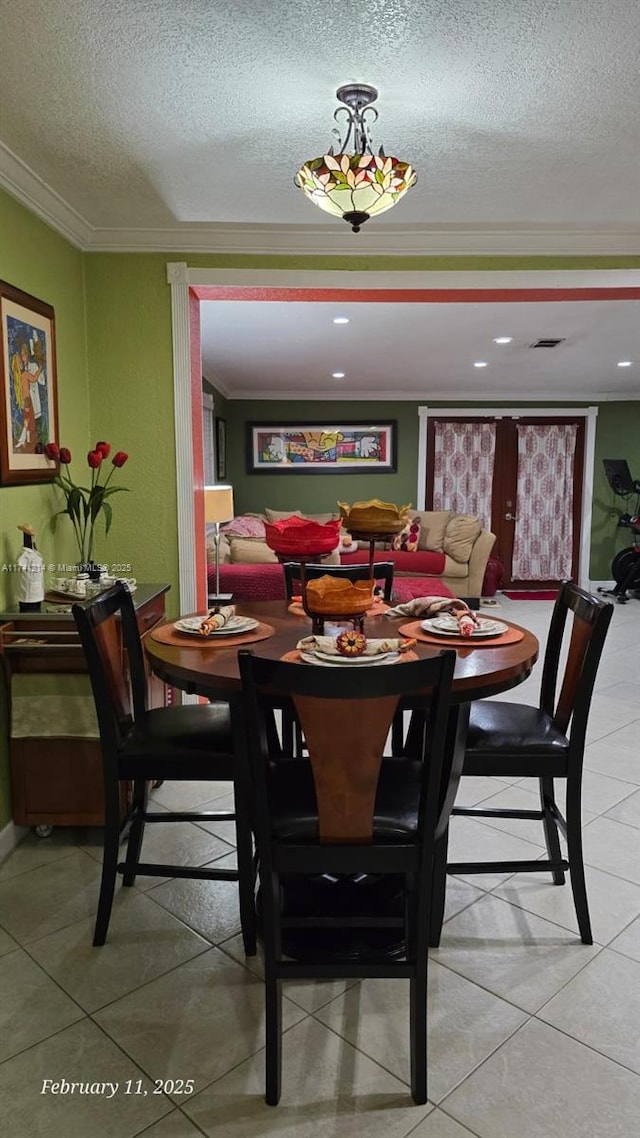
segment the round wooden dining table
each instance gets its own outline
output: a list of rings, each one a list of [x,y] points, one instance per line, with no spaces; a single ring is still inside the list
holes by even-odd
[[[241,603],[235,606],[237,615],[251,616],[260,623],[254,634],[261,637],[250,643],[228,643],[226,638],[204,640],[196,635],[177,635],[170,624],[153,629],[143,640],[150,668],[166,683],[189,693],[212,699],[227,699],[235,705],[242,689],[237,659],[239,647],[246,647],[263,657],[280,659],[293,651],[301,638],[312,633],[309,616],[290,611],[286,601]],[[464,760],[464,745],[470,702],[501,693],[521,683],[529,676],[538,655],[538,641],[530,631],[504,621],[517,632],[510,643],[476,641],[472,644],[460,643],[455,649],[457,654],[447,735],[445,767],[442,788],[443,816],[448,817],[455,798]],[[368,638],[391,638],[400,636],[399,629],[411,622],[411,617],[391,618],[384,614],[366,617],[365,632]],[[434,881],[433,928],[439,928],[444,904],[446,873]],[[418,640],[412,650],[421,658],[434,655],[444,647],[451,648],[449,639],[442,645]],[[288,939],[286,950],[288,955],[303,960],[306,951],[315,952],[317,945]],[[386,951],[390,957],[403,953],[403,939],[392,933]],[[357,948],[347,948],[341,940],[336,954],[367,951],[362,932]],[[350,898],[349,908],[356,912],[358,902],[356,885],[354,881],[354,896]],[[386,904],[396,905],[393,888]],[[326,902],[321,895],[317,901],[319,911]],[[409,700],[402,704],[412,711]],[[385,903],[382,894],[377,903]],[[379,938],[376,951],[381,952]]]
[[[227,698],[241,689],[237,655],[239,647],[247,647],[258,655],[272,659],[280,659],[295,648],[298,641],[311,632],[309,617],[290,612],[286,601],[257,602],[236,604],[236,614],[253,617],[274,631],[267,636],[250,644],[227,643],[225,638],[204,640],[197,637],[180,637],[181,643],[161,642],[150,632],[143,641],[151,669],[168,684],[186,692],[212,699]],[[538,641],[534,634],[509,622],[503,622],[524,633],[518,641],[506,644],[477,641],[469,645],[462,643],[456,647],[457,658],[453,683],[453,702],[465,703],[501,693],[520,684],[529,676],[538,656]],[[384,615],[367,616],[364,630],[369,638],[399,637],[399,628],[410,621],[411,617],[393,618]],[[440,644],[417,641],[414,650],[421,659],[442,650]]]

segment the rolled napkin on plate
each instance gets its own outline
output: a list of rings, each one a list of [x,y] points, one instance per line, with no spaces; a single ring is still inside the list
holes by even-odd
[[[231,605],[211,609],[208,615],[200,624],[199,631],[203,636],[207,636],[224,626],[230,618],[235,615],[235,607]]]
[[[413,599],[407,602],[395,605],[388,610],[386,615],[390,617],[399,616],[407,616],[431,618],[444,613],[451,613],[457,616],[464,614],[470,616],[474,623],[477,623],[477,618],[465,601],[457,598],[437,596],[426,596]]]
[[[457,598],[444,598],[440,596],[425,596],[397,605],[388,610],[386,616],[409,616],[431,618],[445,614],[449,614],[457,620],[459,634],[465,637],[471,636],[479,624],[478,618],[465,601]]]
[[[366,645],[360,655],[372,656],[395,652],[401,652],[406,651],[415,646],[416,640],[404,638],[367,639]],[[336,637],[316,635],[309,635],[300,640],[296,646],[298,650],[305,652],[319,651],[326,655],[340,655]]]

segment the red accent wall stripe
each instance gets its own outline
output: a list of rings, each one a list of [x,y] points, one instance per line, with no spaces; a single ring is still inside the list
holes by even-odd
[[[293,302],[310,301],[321,302],[418,303],[509,303],[598,301],[615,300],[640,301],[640,287],[534,288],[507,289],[503,288],[435,289],[396,289],[294,288],[221,286],[193,287],[192,292],[201,300],[215,300]]]
[[[191,424],[193,447],[195,547],[195,566],[204,566],[204,572],[197,572],[196,593],[198,611],[205,611],[207,602],[206,555],[204,506],[204,465],[202,441],[203,432],[202,421],[202,378],[200,316],[200,300],[191,289],[189,296],[190,350],[191,376]]]

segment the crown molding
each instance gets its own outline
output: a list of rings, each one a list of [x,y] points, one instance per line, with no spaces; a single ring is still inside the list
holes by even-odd
[[[343,257],[365,255],[392,256],[482,256],[566,255],[571,256],[640,256],[640,228],[569,229],[560,227],[550,227],[404,226],[375,226],[363,233],[354,235],[336,226],[287,226],[186,223],[182,226],[164,229],[93,229],[89,246],[89,251],[192,253],[208,253],[230,255],[315,255]]]
[[[0,186],[72,244],[83,250],[89,249],[93,230],[91,225],[2,142],[0,142]]]
[[[203,377],[209,384],[215,388],[219,395],[227,399],[231,399],[235,397],[226,383],[220,378],[215,370],[210,367],[208,367],[206,375],[203,369]]]
[[[134,253],[149,252],[239,255],[314,255],[347,257],[360,255],[399,256],[528,256],[640,256],[640,227],[610,226],[578,227],[558,225],[481,225],[475,224],[393,225],[376,223],[356,236],[337,223],[298,225],[275,225],[226,223],[214,224],[186,222],[169,227],[143,228],[94,227],[13,152],[0,141],[0,186],[82,251]]]
[[[405,391],[331,392],[330,402],[361,402],[371,403],[392,401],[413,403],[428,399],[430,408],[434,402],[448,405],[451,401],[468,403],[476,407],[484,406],[486,401],[502,402],[506,399],[512,399],[513,395],[502,392],[484,393],[480,401],[477,391],[456,390],[428,391],[423,390]],[[238,389],[230,391],[226,397],[233,401],[278,401],[299,402],[325,400],[330,396],[319,396],[317,391],[284,391],[275,389],[259,390]],[[590,408],[585,405],[585,397],[567,390],[557,390],[552,393],[545,393],[538,396],[529,393],[526,398],[532,403],[547,407],[552,399],[554,404],[562,400],[574,406],[574,410],[587,412]],[[599,404],[611,402],[640,402],[640,396],[607,392],[590,392],[588,396],[590,403],[594,401]],[[548,413],[558,415],[558,408],[554,406]],[[459,409],[460,414],[468,413],[469,407]],[[434,412],[439,414],[443,408],[437,407]],[[501,413],[506,413],[503,405]]]

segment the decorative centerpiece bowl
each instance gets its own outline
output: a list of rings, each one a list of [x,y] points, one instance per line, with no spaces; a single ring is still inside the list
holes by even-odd
[[[294,559],[310,555],[319,556],[332,552],[339,545],[339,533],[342,522],[338,519],[322,524],[315,521],[303,518],[298,515],[293,516],[271,523],[265,523],[266,544],[280,557],[290,556]]]
[[[409,521],[408,512],[411,507],[411,503],[399,506],[376,499],[372,499],[362,502],[357,502],[350,506],[346,503],[338,502],[342,519],[341,524],[351,533],[360,535],[364,539],[369,534],[379,536],[387,534],[392,535],[400,532]]]
[[[363,615],[373,604],[375,583],[373,579],[353,582],[327,574],[309,581],[306,585],[305,599],[307,611],[311,614],[319,614],[337,619]]]

